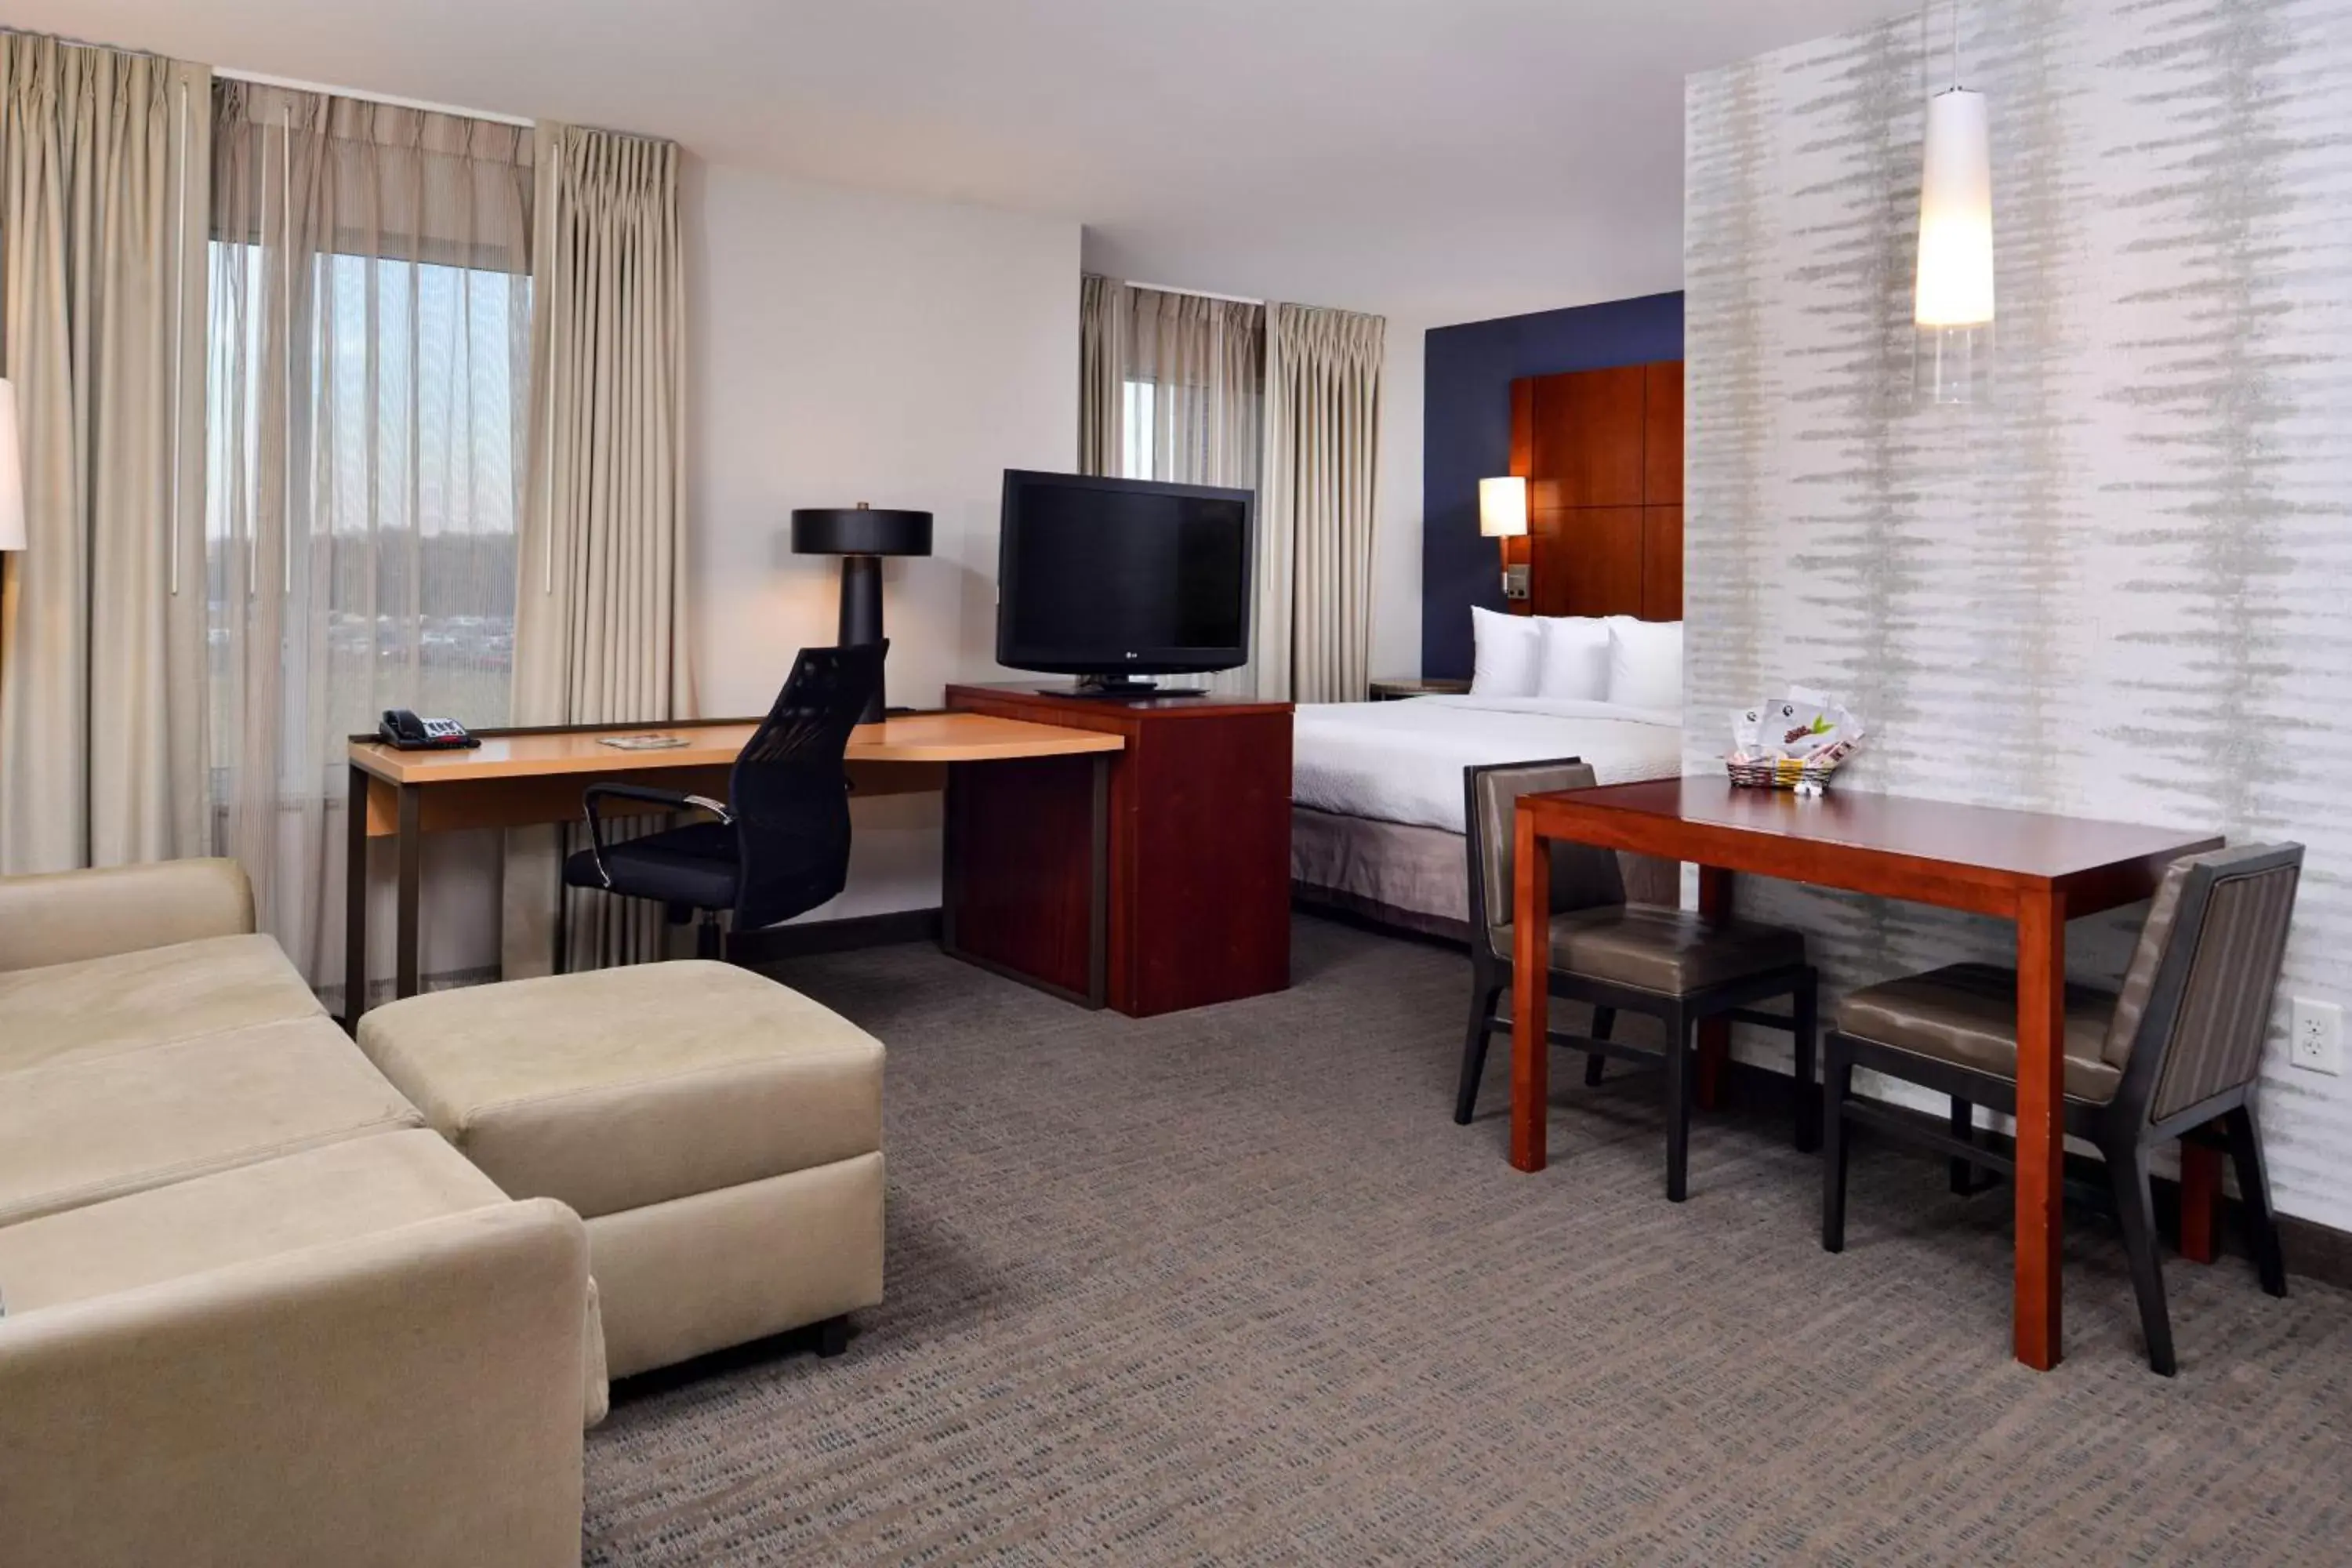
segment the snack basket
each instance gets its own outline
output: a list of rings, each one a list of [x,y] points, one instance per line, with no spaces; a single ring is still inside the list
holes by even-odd
[[[1824,694],[1792,686],[1787,698],[1769,700],[1733,716],[1734,750],[1726,759],[1727,771],[1734,786],[1779,789],[1809,795],[1822,795],[1837,768],[1853,753],[1865,732],[1860,721],[1844,707]]]
[[[1735,786],[1775,788],[1810,795],[1823,793],[1832,773],[1853,749],[1847,746],[1833,754],[1811,759],[1772,758],[1751,760],[1738,756],[1726,758],[1726,766],[1731,781]]]

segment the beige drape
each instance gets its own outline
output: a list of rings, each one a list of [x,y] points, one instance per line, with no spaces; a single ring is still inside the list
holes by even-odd
[[[670,142],[551,123],[540,126],[539,232],[535,279],[533,449],[518,609],[514,685],[517,722],[530,724],[621,722],[692,717],[695,708],[688,640],[684,479],[684,297],[678,204],[678,147]],[[546,972],[555,952],[555,835],[509,835],[505,958],[509,976]],[[632,961],[658,954],[658,912],[641,902],[576,892],[564,899],[562,922],[567,967]]]
[[[201,853],[204,846],[203,358],[208,74],[205,68],[23,35],[0,36],[0,370],[17,388],[29,548],[0,558],[0,873],[62,869]]]
[[[527,398],[532,145],[528,131],[479,120],[226,80],[215,91],[209,578],[213,602],[214,795],[222,846],[252,877],[262,922],[331,1000],[340,994],[347,736],[373,729],[380,710],[398,706],[486,727],[507,721]]]
[[[1080,315],[1081,335],[1079,407],[1079,472],[1093,475],[1118,475],[1120,462],[1124,355],[1119,346],[1121,320],[1126,305],[1126,288],[1112,279],[1091,274],[1082,277]]]
[[[1253,641],[1255,691],[1262,697],[1308,702],[1361,700],[1368,689],[1380,389],[1385,323],[1381,317],[1286,304],[1269,307],[1266,334],[1265,455],[1259,489],[1256,615]]]

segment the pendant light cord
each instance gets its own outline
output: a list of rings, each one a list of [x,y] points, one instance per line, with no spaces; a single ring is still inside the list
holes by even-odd
[[[1961,86],[1959,39],[1959,0],[1952,0],[1951,15],[1952,62],[1952,87],[1956,89]]]

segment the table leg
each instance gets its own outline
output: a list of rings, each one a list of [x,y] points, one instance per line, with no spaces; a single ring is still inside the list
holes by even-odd
[[[1697,1028],[1697,1070],[1694,1096],[1695,1103],[1703,1110],[1718,1110],[1729,1058],[1730,1022],[1719,1017],[1702,1020]],[[1710,924],[1721,924],[1731,918],[1733,900],[1732,873],[1715,867],[1699,867],[1699,914]]]
[[[421,881],[421,788],[411,784],[397,787],[397,867],[395,956],[395,998],[415,995],[419,988],[419,910]]]
[[[2066,910],[2063,892],[2050,890],[2021,894],[2017,910],[2018,1032],[2014,1242],[2013,1349],[2016,1359],[2038,1370],[2050,1370],[2062,1359],[2063,1098]]]
[[[366,928],[368,882],[367,825],[369,775],[357,765],[350,765],[346,846],[346,920],[344,975],[345,1006],[343,1021],[346,1031],[355,1031],[367,1002]]]
[[[1512,1079],[1510,1163],[1522,1172],[1539,1172],[1546,1166],[1549,1083],[1549,940],[1551,867],[1548,842],[1537,832],[1532,816],[1523,808],[1515,814]]]
[[[2216,1216],[2221,1196],[2221,1151],[2208,1143],[2189,1138],[2180,1142],[2179,1250],[2185,1258],[2201,1264],[2213,1264],[2218,1255]]]

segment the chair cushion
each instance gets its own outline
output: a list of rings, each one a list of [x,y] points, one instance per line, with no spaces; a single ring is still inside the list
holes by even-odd
[[[2017,976],[2011,969],[1983,963],[1962,963],[1859,989],[1846,995],[1838,1007],[1837,1023],[1843,1032],[1918,1055],[2015,1079],[2017,1049]],[[2064,1089],[2068,1098],[2099,1104],[2112,1099],[2122,1076],[2119,1068],[2103,1058],[2102,1047],[2117,997],[2097,988],[2071,984],[2066,987]]]
[[[317,999],[271,937],[260,935],[230,935],[0,973],[0,1073],[264,1024],[324,1016]]]
[[[372,1132],[421,1125],[422,1118],[328,1020],[319,1018],[280,1023],[24,1069],[0,1079],[0,1226]]]
[[[1551,921],[1551,963],[1555,970],[1668,994],[1683,994],[1720,984],[1804,963],[1806,948],[1801,933],[1790,929],[1737,921],[1713,926],[1695,913],[1661,906],[1623,904],[1556,914]],[[1513,928],[1503,924],[1491,931],[1498,953],[1510,955]]]
[[[730,910],[736,901],[740,856],[735,827],[717,822],[702,822],[607,844],[602,852],[604,872],[611,874],[611,891],[618,894],[709,910]],[[571,856],[563,875],[570,885],[593,889],[606,886],[594,853],[584,849]]]
[[[358,1044],[445,1135],[511,1196],[553,1196],[590,1218],[824,1164],[879,1149],[883,1046],[824,1006],[747,970],[688,960],[528,980],[411,997],[372,1011],[362,1020]]]

